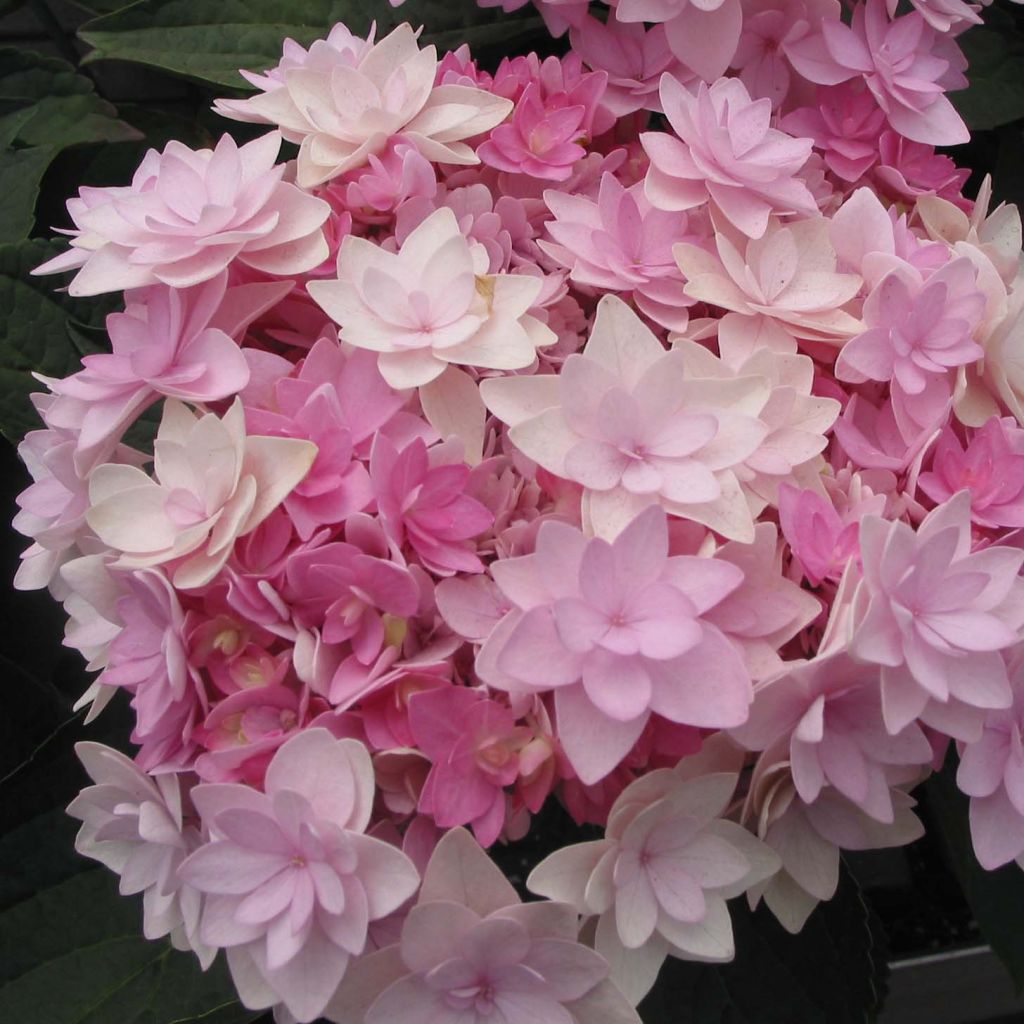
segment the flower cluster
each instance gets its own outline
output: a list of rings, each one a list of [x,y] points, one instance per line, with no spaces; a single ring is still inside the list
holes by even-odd
[[[29,538],[17,585],[50,589],[68,610],[67,640],[99,674],[82,702],[93,716],[123,689],[135,713],[134,759],[92,744],[79,752],[94,783],[73,802],[81,851],[121,873],[123,892],[144,892],[146,935],[167,935],[207,963],[223,948],[242,1002],[289,1022],[485,1024],[632,1024],[665,956],[722,962],[734,954],[728,900],[762,901],[793,932],[837,888],[839,851],[906,844],[922,832],[911,791],[956,743],[978,859],[990,869],[1024,856],[1024,371],[1024,280],[1018,212],[961,194],[967,175],[934,148],[968,138],[946,92],[965,83],[956,35],[979,18],[960,0],[856,3],[848,24],[833,0],[619,0],[599,19],[581,2],[535,0],[552,32],[569,34],[565,57],[514,56],[485,71],[464,47],[440,55],[406,24],[378,41],[338,26],[308,50],[288,40],[279,67],[246,76],[255,93],[216,104],[222,115],[269,129],[249,144],[149,152],[129,187],[84,190],[70,202],[70,248],[37,272],[73,271],[71,294],[126,293],[107,323],[112,348],[34,398],[43,424],[20,448],[33,479],[15,526]],[[552,800],[605,837],[555,850],[527,882],[542,902],[522,903],[483,850],[524,836]],[[156,407],[160,424],[150,444],[140,415]]]

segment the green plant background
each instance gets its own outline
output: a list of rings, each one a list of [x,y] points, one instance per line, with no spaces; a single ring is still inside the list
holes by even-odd
[[[26,479],[12,448],[36,423],[27,395],[37,388],[32,371],[61,377],[106,343],[103,324],[114,298],[75,300],[58,291],[55,278],[31,278],[27,272],[61,249],[50,228],[68,226],[63,202],[82,185],[124,184],[147,149],[175,137],[195,147],[209,145],[223,131],[251,138],[249,127],[220,120],[209,111],[211,98],[245,88],[237,68],[259,69],[276,62],[284,36],[308,44],[340,19],[362,33],[376,17],[380,35],[399,20],[425,25],[425,36],[443,49],[467,42],[483,65],[493,67],[505,54],[558,50],[529,5],[510,15],[479,9],[472,0],[410,0],[396,12],[385,0],[141,0],[126,6],[114,0],[0,0],[0,96],[0,434],[0,481],[7,518]],[[0,1021],[22,1024],[238,1024],[260,1017],[237,1004],[222,958],[204,975],[190,956],[141,938],[139,899],[118,896],[115,877],[73,853],[74,825],[61,810],[86,781],[71,751],[74,740],[90,738],[128,749],[129,709],[117,702],[89,727],[71,707],[88,683],[77,655],[60,647],[61,609],[46,593],[16,594],[4,583],[0,608],[5,636],[0,646],[4,710],[0,718]],[[850,872],[844,871],[838,897],[817,910],[800,937],[787,936],[764,909],[752,914],[735,902],[738,960],[725,968],[670,962],[658,987],[640,1008],[647,1024],[850,1024],[874,1019],[885,998],[887,949],[883,929]],[[971,88],[953,97],[976,136],[953,156],[975,171],[971,188],[991,171],[997,199],[1024,200],[1024,10],[1002,0],[961,40],[970,61]],[[949,766],[925,786],[926,814],[982,934],[1005,963],[1019,989],[1024,983],[1024,876],[1014,866],[992,874],[981,871],[971,855],[965,808]],[[571,822],[554,808],[527,840],[494,853],[512,879],[519,879],[547,850],[570,839]],[[5,528],[1,550],[5,580],[12,578],[22,540]]]

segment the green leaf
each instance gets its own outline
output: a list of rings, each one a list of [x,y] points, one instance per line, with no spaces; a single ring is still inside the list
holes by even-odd
[[[64,283],[57,277],[30,277],[29,271],[64,250],[63,242],[30,240],[0,246],[0,432],[15,442],[31,429],[41,426],[27,396],[42,389],[31,376],[32,370],[60,378],[77,369],[83,352],[76,345],[67,328],[68,318],[98,328],[111,304],[111,299],[75,299],[57,290]]]
[[[36,203],[42,179],[56,152],[53,147],[42,145],[20,150],[8,149],[0,151],[0,244],[17,242],[27,238],[34,228]]]
[[[0,48],[0,139],[6,135],[28,146],[46,146],[55,152],[68,147],[91,142],[117,142],[141,138],[140,132],[118,119],[116,109],[96,94],[91,81],[63,60],[13,48]],[[11,119],[16,122],[11,132]]]
[[[653,992],[640,1004],[640,1015],[647,1024],[861,1024],[876,1017],[884,998],[887,967],[882,930],[851,875],[844,868],[836,897],[816,909],[799,935],[788,935],[763,905],[752,914],[740,900],[730,902],[737,951],[735,961],[721,965],[704,965],[668,958]]]
[[[193,955],[173,950],[167,941],[151,942],[142,937],[137,899],[119,896],[115,878],[103,870],[90,870],[42,892],[0,914],[0,1020],[36,1024],[172,1024],[208,1019],[220,1024],[241,1024],[257,1016],[239,1005],[225,966],[219,961],[203,973]]]
[[[971,130],[991,129],[1024,117],[1024,37],[1015,29],[1013,19],[1001,11],[993,10],[986,13],[986,26],[973,27],[958,40],[968,60],[969,88],[950,94],[950,98]]]
[[[969,823],[969,800],[956,786],[957,757],[951,751],[942,770],[927,781],[924,788],[929,813],[946,848],[967,902],[983,936],[1009,971],[1019,992],[1024,988],[1024,930],[1021,926],[1021,913],[1024,906],[1024,872],[1013,862],[995,871],[987,871],[979,865],[973,851]]]
[[[116,59],[140,63],[194,79],[236,89],[249,89],[237,70],[261,70],[278,62],[283,41],[287,36],[305,45],[325,35],[336,22],[343,21],[355,32],[365,34],[376,19],[379,37],[402,21],[425,26],[424,41],[436,41],[441,48],[464,42],[502,44],[508,53],[513,47],[513,36],[537,28],[538,18],[505,15],[495,10],[483,11],[471,0],[411,0],[396,11],[378,0],[141,0],[124,9],[85,24],[78,35],[95,49],[84,61]]]
[[[79,823],[70,817],[61,808],[49,811],[10,831],[0,838],[0,912],[29,897],[42,888],[59,883],[91,867],[91,863],[75,852],[73,842]]]

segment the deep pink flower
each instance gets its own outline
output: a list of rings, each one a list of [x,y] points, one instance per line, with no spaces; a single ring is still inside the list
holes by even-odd
[[[921,473],[919,484],[922,490],[937,503],[945,502],[960,490],[967,489],[970,494],[972,521],[986,528],[1024,528],[1024,433],[1013,419],[992,417],[980,430],[975,432],[966,446],[962,445],[953,431],[947,427],[935,448],[931,472]]]
[[[640,139],[652,163],[644,183],[647,197],[655,207],[667,210],[687,210],[712,200],[731,223],[752,239],[764,235],[771,213],[812,215],[817,212],[816,200],[797,173],[807,160],[813,145],[810,139],[796,139],[770,126],[771,102],[768,98],[752,100],[744,84],[736,79],[719,79],[710,87],[700,82],[696,96],[667,74],[661,81],[661,101],[675,135],[659,132],[645,132]]]
[[[586,138],[585,122],[587,111],[583,105],[563,106],[546,105],[538,83],[530,83],[517,102],[510,121],[495,128],[486,142],[479,147],[478,154],[483,162],[500,170],[555,181],[565,181],[571,176],[573,167],[587,152],[578,140]]]
[[[492,525],[493,516],[481,503],[464,493],[471,469],[462,462],[431,461],[442,453],[437,449],[429,451],[422,440],[415,440],[400,450],[384,435],[379,434],[374,444],[370,464],[370,473],[381,519],[390,541],[399,547],[406,542],[430,570],[443,576],[458,572],[481,572],[483,566],[473,549],[471,540]]]
[[[838,580],[850,559],[859,557],[859,518],[844,521],[832,503],[815,491],[797,489],[784,484],[780,490],[779,513],[780,525],[794,556],[798,559],[806,577],[813,586],[819,586],[825,579]]]
[[[895,130],[912,141],[936,145],[954,145],[969,141],[969,132],[945,93],[945,89],[962,87],[965,83],[961,71],[966,64],[954,41],[938,35],[917,11],[890,20],[885,0],[868,0],[855,8],[850,27],[837,18],[821,20],[819,32],[804,38],[789,49],[789,57],[795,68],[810,81],[823,85],[836,85],[862,76]]]
[[[878,139],[879,161],[873,175],[882,193],[898,201],[913,203],[921,195],[939,195],[963,206],[962,190],[970,175],[969,168],[959,168],[949,156],[935,152],[934,146],[912,141],[894,132],[886,131]]]
[[[385,550],[369,553],[352,543],[334,542],[294,554],[288,561],[286,571],[287,583],[283,595],[288,602],[296,621],[305,629],[317,628],[325,642],[331,644],[350,643],[357,658],[368,666],[377,657],[385,641],[386,628],[383,615],[406,618],[414,614],[419,604],[419,591],[415,580],[406,568],[387,559]]]
[[[576,773],[586,784],[602,778],[624,758],[654,711],[675,723],[721,728],[745,720],[751,681],[737,651],[702,615],[742,584],[742,572],[736,566],[713,559],[668,555],[668,530],[664,512],[653,506],[638,516],[611,544],[598,538],[586,539],[577,529],[552,521],[541,525],[535,554],[496,562],[492,568],[497,583],[515,606],[494,629],[477,656],[477,672],[488,685],[516,695],[554,691],[558,737]]]
[[[879,162],[879,137],[886,122],[886,116],[871,92],[858,83],[846,82],[835,86],[823,86],[818,90],[816,107],[801,107],[785,115],[780,122],[782,128],[791,134],[813,139],[816,150],[820,150],[828,169],[846,182],[856,182]]]
[[[530,730],[516,724],[516,716],[507,707],[485,697],[483,693],[463,687],[449,686],[424,690],[409,699],[409,724],[416,746],[433,763],[420,798],[419,811],[431,815],[442,829],[470,823],[478,840],[483,847],[491,846],[501,833],[506,817],[506,788],[515,782],[520,772],[519,752],[532,737]]]
[[[437,190],[436,172],[432,164],[410,143],[399,136],[389,142],[383,153],[368,155],[368,166],[351,171],[339,182],[329,186],[329,191],[343,193],[347,206],[354,211],[364,210],[373,214],[391,214],[406,200],[413,197],[432,198]]]

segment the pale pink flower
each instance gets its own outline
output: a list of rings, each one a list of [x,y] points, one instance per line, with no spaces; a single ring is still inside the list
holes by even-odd
[[[519,753],[533,737],[530,729],[516,724],[517,716],[507,707],[487,697],[481,692],[457,685],[423,690],[409,699],[409,723],[415,746],[431,761],[431,767],[419,801],[419,810],[430,815],[441,828],[470,824],[480,845],[487,847],[497,840],[505,824],[506,810],[506,787],[511,787],[520,773]]]
[[[113,352],[85,355],[82,370],[62,380],[45,380],[52,392],[60,397],[51,410],[65,425],[79,428],[77,462],[87,466],[104,446],[120,437],[135,418],[163,395],[194,403],[212,403],[239,393],[249,382],[249,366],[235,339],[248,324],[283,296],[281,286],[274,284],[229,288],[226,270],[208,282],[184,290],[157,284],[130,295],[125,311],[108,315],[106,325]]]
[[[654,712],[676,723],[719,729],[745,720],[751,682],[738,652],[703,616],[742,584],[742,570],[724,561],[690,556],[669,557],[667,520],[662,510],[650,507],[621,532],[612,544],[598,538],[587,539],[575,528],[549,520],[540,527],[535,554],[494,562],[491,573],[514,607],[492,631],[476,658],[477,674],[490,686],[516,695],[553,691],[558,737],[574,771],[587,784],[609,773],[630,750]]]
[[[839,6],[836,0],[743,0],[743,27],[737,47],[730,64],[740,72],[739,77],[753,97],[771,99],[773,107],[779,108],[790,92],[792,78],[788,55],[788,48],[815,30],[821,20],[838,18]],[[805,137],[805,132],[792,132]],[[782,125],[788,133],[792,130]]]
[[[173,140],[161,152],[149,150],[128,187],[85,188],[66,205],[75,225],[69,250],[32,271],[40,275],[78,269],[68,288],[70,295],[85,296],[160,283],[182,289],[212,279],[236,259],[255,270],[282,276],[310,271],[329,256],[322,228],[330,212],[329,204],[282,180],[285,166],[275,164],[282,138],[274,131],[239,148],[228,134],[221,137],[215,149],[194,151]]]
[[[198,828],[186,821],[188,794],[183,792],[178,774],[147,775],[122,753],[97,743],[79,742],[74,750],[94,784],[83,789],[66,810],[69,815],[83,822],[74,842],[77,853],[98,861],[120,876],[119,890],[122,895],[143,894],[143,934],[151,941],[168,935],[176,949],[194,951],[205,969],[213,960],[216,948],[200,939],[199,926],[202,897],[199,891],[178,876],[179,865],[202,841]]]
[[[522,904],[508,881],[464,829],[455,829],[441,838],[426,868],[419,900],[405,918],[398,943],[357,960],[325,1013],[336,1024],[435,1024],[541,1024],[640,1024],[640,1018],[608,978],[609,964],[597,953],[577,941],[577,912],[568,904],[543,901]]]
[[[912,5],[924,18],[927,23],[939,33],[956,35],[973,25],[982,24],[982,19],[979,10],[987,5],[987,0],[981,0],[977,3],[971,3],[964,0],[911,0]],[[887,0],[887,8],[891,16],[896,12],[898,0]]]
[[[391,543],[399,550],[406,542],[429,569],[440,575],[450,575],[456,572],[481,572],[483,568],[471,541],[493,523],[493,515],[485,506],[465,493],[471,470],[465,463],[442,460],[444,453],[439,447],[428,451],[422,440],[417,439],[400,450],[382,433],[374,443],[370,464],[370,473],[382,525]]]
[[[534,869],[526,882],[533,893],[570,903],[583,915],[599,915],[594,947],[614,965],[612,978],[632,1002],[638,1002],[652,986],[666,955],[712,963],[730,961],[734,954],[732,927],[726,901],[771,876],[779,867],[778,856],[743,827],[724,818],[736,786],[737,774],[714,770],[697,778],[685,776],[687,760],[682,760],[679,773],[668,768],[652,772],[628,786],[613,804],[605,839],[569,846],[555,852]]]
[[[586,197],[552,190],[545,192],[544,199],[554,218],[544,225],[554,242],[540,242],[541,249],[570,270],[570,281],[602,290],[630,293],[638,308],[660,325],[677,331],[685,328],[688,317],[686,307],[695,302],[684,294],[684,282],[673,255],[673,244],[686,235],[687,221],[686,213],[657,210],[646,200],[641,182],[626,189],[613,174],[604,173],[596,201]]]
[[[198,785],[191,795],[212,838],[180,866],[179,877],[206,894],[199,934],[212,944],[227,948],[229,968],[243,1004],[253,1010],[282,1003],[298,1021],[309,1022],[320,1016],[344,976],[349,961],[365,951],[368,924],[391,913],[416,891],[419,875],[409,858],[394,846],[366,835],[374,794],[373,770],[367,749],[356,740],[335,738],[325,728],[304,730],[280,747],[267,769],[264,793],[239,784]]]
[[[1024,587],[1018,577],[1024,553],[1009,547],[991,547],[971,554],[970,494],[962,491],[927,515],[916,531],[901,521],[891,522],[869,515],[861,521],[860,540],[863,574],[854,602],[854,627],[849,649],[855,658],[881,666],[882,705],[886,726],[895,735],[916,717],[950,735],[965,739],[975,737],[985,710],[1009,707],[1012,696],[1001,651],[1018,644],[1024,619]]]
[[[668,210],[689,210],[711,200],[731,223],[750,238],[761,238],[772,214],[814,215],[818,210],[816,200],[798,174],[813,150],[811,139],[798,139],[770,126],[772,103],[768,98],[753,100],[739,79],[720,79],[710,86],[700,83],[696,96],[669,75],[662,76],[660,92],[663,108],[674,133],[646,132],[640,138],[651,162],[645,181],[646,196],[655,207]]]
[[[88,476],[93,466],[77,459],[79,431],[50,425],[45,429],[28,432],[18,446],[18,455],[34,481],[17,496],[18,511],[11,522],[14,529],[32,540],[32,544],[20,555],[21,561],[14,582],[16,589],[31,590],[54,586],[57,581],[56,575],[62,564],[84,552],[77,549],[80,543],[89,547],[91,534],[84,519],[89,506]],[[97,454],[111,462],[140,467],[146,456],[124,445],[115,445],[110,452],[101,450]],[[44,421],[58,400],[53,395],[35,394],[31,398]]]
[[[384,378],[393,388],[408,388],[430,383],[451,363],[498,369],[522,369],[534,361],[537,347],[553,343],[554,335],[528,312],[542,289],[541,278],[508,274],[484,275],[484,268],[475,265],[470,243],[460,230],[454,213],[444,206],[428,217],[405,240],[398,252],[390,252],[369,240],[350,236],[343,242],[338,258],[338,281],[310,281],[309,293],[341,327],[341,339],[347,343],[379,353],[378,365]]]
[[[821,151],[826,165],[831,172],[848,183],[857,181],[879,162],[879,137],[886,122],[885,112],[880,108],[872,93],[861,84],[850,81],[834,86],[819,87],[817,94],[817,107],[801,107],[786,114],[780,121],[781,128],[794,135],[812,139],[817,150]]]
[[[834,897],[840,876],[840,850],[872,850],[906,845],[923,836],[925,828],[913,811],[916,802],[901,788],[893,788],[890,793],[894,814],[892,823],[883,823],[870,816],[831,785],[824,785],[813,804],[805,804],[796,790],[790,766],[788,737],[784,736],[764,752],[755,764],[742,817],[765,843],[778,854],[782,866],[775,875],[748,890],[748,899],[753,907],[762,899],[787,931],[796,934],[819,902]]]
[[[511,111],[510,102],[468,85],[433,85],[438,62],[435,46],[419,49],[414,29],[404,23],[372,47],[357,39],[347,40],[328,60],[312,53],[305,59],[286,55],[278,69],[263,82],[254,82],[266,91],[244,100],[219,100],[215,108],[222,114],[240,120],[278,126],[285,140],[300,144],[297,172],[299,186],[309,189],[366,163],[371,155],[383,152],[392,136],[403,135],[429,161],[453,164],[476,164],[478,159],[466,140],[495,128]]]
[[[670,73],[680,80],[685,80],[689,73],[680,63],[669,48],[664,25],[655,25],[646,30],[642,23],[621,23],[611,19],[606,23],[588,14],[569,32],[573,49],[592,70],[606,72],[608,76],[607,86],[600,103],[617,118],[642,110],[660,111],[659,83],[662,73]]]
[[[134,466],[107,464],[95,468],[89,480],[90,507],[85,518],[100,539],[120,554],[117,567],[136,568],[175,562],[170,574],[174,585],[185,589],[206,585],[229,558],[235,539],[256,528],[306,474],[316,455],[316,446],[308,441],[290,438],[246,436],[242,404],[238,398],[221,419],[210,412],[198,417],[177,400],[167,400],[155,446],[155,480]]]
[[[716,626],[741,651],[750,676],[756,681],[773,673],[783,664],[777,652],[820,615],[820,601],[783,574],[781,545],[776,526],[768,521],[756,525],[754,541],[748,544],[729,541],[715,551],[714,558],[736,565],[744,574],[744,583],[705,614],[706,620]]]
[[[830,221],[820,216],[784,224],[771,220],[760,238],[748,240],[735,231],[718,230],[714,235],[714,253],[684,241],[675,244],[674,255],[687,281],[685,291],[690,297],[731,311],[740,317],[727,315],[719,323],[719,337],[732,333],[752,339],[763,329],[782,338],[769,344],[782,352],[785,337],[836,342],[859,332],[860,322],[844,308],[857,294],[863,282],[857,274],[839,272],[836,248],[829,236]],[[791,341],[789,351],[797,348]]]
[[[909,265],[894,268],[871,291],[864,303],[862,316],[867,330],[846,342],[836,362],[836,376],[841,380],[861,383],[865,380],[892,381],[908,395],[918,395],[924,392],[930,380],[946,376],[951,368],[975,362],[983,355],[983,350],[973,338],[985,308],[985,298],[978,288],[976,267],[970,259],[961,256],[926,278]]]
[[[628,23],[641,22],[664,23],[667,41],[674,55],[697,76],[708,83],[723,75],[733,59],[740,37],[743,15],[740,0],[702,0],[698,4],[688,0],[619,0],[615,7],[615,19]]]
[[[920,474],[919,487],[938,504],[946,501],[965,488],[970,494],[972,520],[980,526],[992,529],[1024,527],[1024,434],[1014,419],[993,417],[981,429],[975,431],[965,447],[949,427],[944,431],[935,448],[931,471]]]
[[[919,465],[936,433],[933,427],[918,431],[913,423],[900,421],[891,399],[885,397],[879,406],[875,406],[858,394],[853,394],[834,426],[835,434],[845,454],[858,467],[868,469],[882,469],[902,473],[915,463]]]
[[[748,721],[729,734],[749,750],[763,750],[786,737],[793,783],[803,803],[814,804],[825,786],[832,786],[869,816],[887,825],[896,819],[890,787],[912,780],[933,759],[932,747],[918,723],[911,722],[891,736],[883,720],[877,667],[853,660],[843,649],[805,661],[787,663],[777,675],[756,685]]]
[[[810,81],[823,85],[834,85],[861,77],[886,113],[889,123],[898,133],[915,142],[939,145],[955,145],[968,141],[970,132],[945,94],[945,89],[962,87],[965,83],[961,71],[966,64],[955,42],[936,33],[917,11],[890,20],[885,0],[868,0],[855,9],[850,27],[837,18],[821,20],[819,31],[806,37],[788,49],[788,55],[795,69]]]
[[[641,509],[658,503],[672,513],[701,522],[731,538],[749,540],[753,533],[752,515],[735,470],[755,453],[770,430],[756,415],[770,397],[771,383],[760,377],[723,380],[689,374],[684,352],[667,352],[640,319],[618,297],[606,296],[600,302],[594,329],[583,353],[570,356],[557,376],[492,378],[481,383],[481,394],[489,409],[510,426],[509,437],[516,447],[551,473],[584,486],[584,516],[598,534],[612,536]]]
[[[958,787],[970,797],[970,825],[974,851],[982,868],[993,870],[1011,861],[1024,859],[1024,744],[1022,740],[1024,725],[1024,692],[1019,652],[1011,658],[1013,701],[1010,708],[988,711],[980,737],[967,743],[961,750],[957,779]]]
[[[192,730],[209,707],[198,670],[189,662],[184,635],[184,614],[174,588],[158,570],[141,570],[123,576],[124,594],[117,603],[117,613],[123,628],[110,645],[106,666],[99,680],[102,685],[122,687],[132,694],[132,705],[136,718],[132,739],[141,746],[137,760],[145,770],[190,763],[193,752]]]

